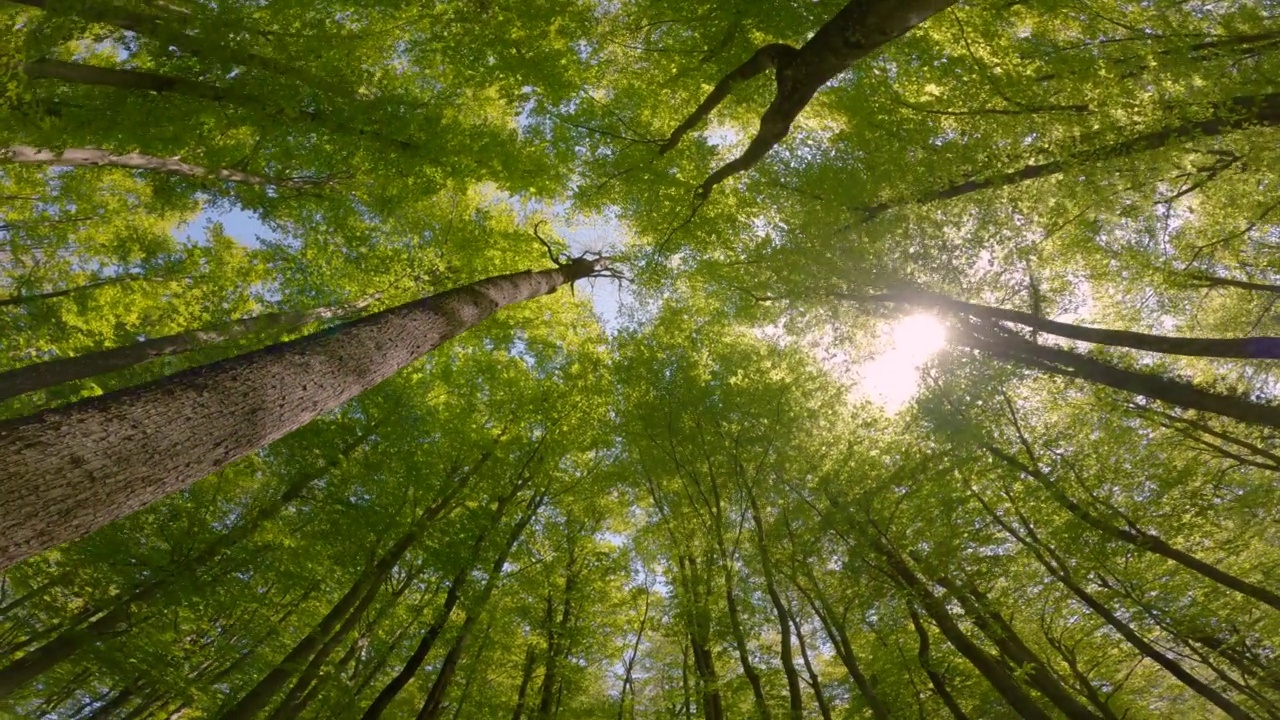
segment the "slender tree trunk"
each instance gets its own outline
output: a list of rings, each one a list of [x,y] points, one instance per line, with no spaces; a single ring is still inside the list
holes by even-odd
[[[146,280],[161,280],[170,278],[156,278],[133,274],[122,274],[93,281],[76,287],[36,294],[12,296],[0,299],[0,307],[31,304],[35,302],[48,300],[67,296],[100,287],[114,284]]]
[[[183,568],[156,576],[131,591],[115,595],[107,604],[105,611],[91,611],[92,615],[103,613],[83,628],[77,623],[38,648],[18,658],[0,670],[0,698],[6,697],[20,687],[51,670],[115,631],[117,627],[128,619],[132,606],[149,602],[195,571],[213,562],[227,550],[254,533],[265,524],[277,516],[315,482],[329,473],[367,440],[368,435],[363,434],[342,449],[337,456],[318,472],[300,474],[284,488],[280,495],[252,513],[248,518],[214,540],[184,563]]]
[[[957,581],[946,575],[940,575],[934,580],[938,585],[948,590],[953,598],[957,601],[971,620],[1007,661],[1010,668],[1026,677],[1029,683],[1063,713],[1065,717],[1075,720],[1102,720],[1100,716],[1072,694],[1050,670],[1042,658],[1027,646],[1009,622],[1001,615],[968,583]]]
[[[546,498],[546,494],[540,491],[529,498],[524,512],[509,534],[505,544],[492,565],[482,590],[467,609],[466,617],[454,643],[448,652],[417,716],[417,720],[438,720],[443,708],[444,699],[455,674],[473,628],[503,576],[503,570],[510,555],[528,525],[537,514]]]
[[[1222,586],[1263,603],[1280,611],[1280,595],[1235,576],[1186,552],[1173,547],[1161,538],[1134,526],[1127,529],[1108,522],[1082,506],[1069,496],[1044,472],[993,446],[986,446],[987,451],[994,457],[1014,468],[1043,487],[1057,503],[1078,519],[1101,533],[1139,549],[1147,551],[1168,559],[1197,574]]]
[[[792,646],[791,625],[788,611],[777,588],[772,562],[768,549],[763,520],[754,490],[750,485],[751,479],[744,478],[755,532],[755,536],[767,592],[774,609],[780,632],[780,647],[781,663],[787,682],[789,698],[789,715],[792,720],[803,720],[803,702],[800,678],[795,665]]]
[[[1017,323],[1054,336],[1091,343],[1155,353],[1202,357],[1254,359],[1280,359],[1280,337],[1210,338],[1176,337],[1120,330],[1094,328],[1056,321],[1027,312],[971,303],[924,291],[911,291],[870,296],[866,299],[926,307],[935,307],[990,322],[1001,321]]]
[[[807,683],[811,689],[823,720],[832,720],[831,710],[827,700],[819,677],[811,660],[801,625],[797,616],[788,609],[789,614],[805,670],[808,678]]]
[[[523,716],[529,687],[532,681],[533,673],[536,666],[537,654],[533,646],[529,645],[526,650],[524,663],[522,669],[521,680],[514,709],[510,720],[520,720]]]
[[[577,567],[576,540],[571,540],[569,544],[569,552],[565,570],[565,582],[561,614],[558,623],[548,627],[548,653],[543,677],[540,689],[540,701],[535,716],[536,720],[552,720],[554,713],[555,692],[559,687],[560,680],[558,664],[562,655],[567,654],[568,648],[568,638],[572,617],[572,601],[574,589],[579,571]],[[548,601],[549,610],[551,601],[549,596]]]
[[[854,684],[866,703],[875,720],[891,720],[892,715],[861,668],[846,631],[836,616],[833,609],[815,578],[811,576],[813,590],[808,590],[796,582],[796,588],[803,595],[821,624],[823,629]]]
[[[514,485],[510,491],[500,499],[494,511],[493,520],[478,536],[467,555],[468,559],[451,579],[443,604],[417,646],[400,670],[384,687],[371,703],[362,716],[362,720],[375,720],[381,717],[389,705],[418,672],[453,613],[474,567],[474,563],[478,561],[490,532],[499,525],[508,505],[524,487],[526,483],[522,480]]]
[[[1027,165],[1015,170],[995,173],[922,194],[905,201],[887,202],[863,209],[866,214],[874,216],[899,206],[910,204],[924,204],[952,199],[983,190],[1006,186],[1056,175],[1070,168],[1107,159],[1116,159],[1158,149],[1192,138],[1219,136],[1253,126],[1269,126],[1280,124],[1280,93],[1233,97],[1217,105],[1206,119],[1170,126],[1107,145],[1069,153],[1057,159]]]
[[[252,720],[290,680],[303,668],[303,664],[319,651],[343,621],[355,610],[361,610],[373,601],[382,584],[406,553],[418,543],[428,526],[451,508],[458,495],[488,458],[487,453],[478,464],[449,487],[437,502],[425,509],[402,536],[358,576],[347,591],[306,637],[299,640],[287,655],[252,688],[229,709],[220,715],[221,720]]]
[[[705,593],[699,591],[699,585],[703,579],[696,558],[683,554],[677,559],[682,582],[690,599],[690,607],[687,611],[691,650],[693,656],[696,676],[701,686],[700,704],[705,720],[724,720],[723,702],[711,644],[710,614]]]
[[[1197,287],[1228,287],[1252,291],[1263,292],[1280,295],[1280,285],[1254,282],[1212,275],[1205,273],[1190,273],[1191,282]]]
[[[1036,537],[1025,517],[1021,517],[1024,532],[1018,532],[984,501],[980,499],[988,514],[1012,537],[1031,552],[1044,569],[1062,584],[1085,605],[1102,619],[1145,657],[1163,668],[1186,686],[1236,720],[1247,720],[1253,716],[1152,645],[1100,601],[1089,593],[1075,580],[1067,564],[1046,544]]]
[[[581,259],[554,269],[497,276],[363,317],[295,340],[178,373],[149,384],[96,397],[0,425],[0,566],[5,566],[60,543],[73,540],[176,491],[279,438],[369,388],[447,340],[478,324],[503,306],[551,293],[562,285],[596,274],[608,263]]]
[[[645,630],[649,614],[650,598],[649,589],[647,586],[642,617],[630,652],[624,663],[624,676],[620,696],[618,714],[618,720],[625,720],[627,704],[627,695],[634,679],[634,669]],[[634,716],[634,702],[632,708]]]
[[[930,636],[914,608],[909,608],[911,621],[919,639],[917,656],[921,667],[925,672],[935,693],[948,709],[954,720],[968,720],[968,717],[947,686],[945,676],[934,667],[932,662]]]
[[[65,383],[118,371],[158,357],[181,354],[263,332],[285,330],[349,315],[373,302],[371,298],[351,305],[273,312],[241,319],[204,329],[189,330],[165,336],[149,338],[126,345],[77,356],[55,359],[0,372],[0,400],[53,387]]]
[[[918,600],[921,606],[956,650],[966,658],[1019,715],[1028,720],[1051,720],[1051,716],[1037,705],[1012,675],[966,635],[951,615],[944,601],[932,592],[924,581],[916,574],[899,554],[882,539],[872,538],[872,545],[904,589]]]
[[[255,186],[272,186],[293,189],[301,189],[323,184],[324,180],[315,178],[280,178],[258,175],[231,168],[209,168],[184,162],[175,158],[162,158],[135,152],[122,154],[96,148],[69,148],[59,151],[21,145],[0,149],[0,162],[45,165],[55,167],[93,167],[104,166],[156,172],[200,180],[215,180]]]
[[[985,333],[978,335],[971,328],[958,333],[957,342],[964,346],[1035,369],[1067,377],[1077,378],[1125,392],[1150,398],[1181,407],[1229,417],[1248,423],[1280,429],[1280,407],[1252,401],[1239,397],[1203,390],[1187,382],[1159,375],[1127,370],[1073,351],[1035,343],[1010,333],[993,336]]]

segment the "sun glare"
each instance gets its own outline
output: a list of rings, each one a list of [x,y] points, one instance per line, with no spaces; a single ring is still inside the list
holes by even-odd
[[[921,367],[946,344],[946,329],[936,317],[926,314],[917,314],[900,319],[885,329],[883,342],[885,349],[878,355],[859,366],[856,372],[859,392],[892,414],[900,410],[914,397],[918,389]]]

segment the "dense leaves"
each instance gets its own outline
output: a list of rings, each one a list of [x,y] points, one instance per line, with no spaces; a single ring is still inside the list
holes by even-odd
[[[96,531],[7,567],[0,578],[0,711],[40,718],[840,718],[1280,718],[1280,375],[1278,227],[1280,20],[1270,3],[1071,0],[923,2],[881,37],[847,19],[892,17],[882,2],[728,2],[700,8],[665,0],[407,3],[24,0],[0,5],[0,350],[0,434],[51,408],[109,407],[127,390],[308,335],[468,283],[603,252],[623,276],[511,305],[340,407],[186,488]],[[929,328],[946,333],[946,346],[913,352]],[[243,387],[215,384],[207,392],[233,399]]]

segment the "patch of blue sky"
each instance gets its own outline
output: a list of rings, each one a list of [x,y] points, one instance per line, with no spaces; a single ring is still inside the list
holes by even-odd
[[[175,229],[174,236],[181,240],[189,242],[198,242],[204,238],[209,227],[215,222],[221,223],[226,234],[238,242],[249,247],[259,247],[264,239],[275,238],[275,233],[263,223],[260,217],[251,211],[236,207],[206,206],[195,218]]]

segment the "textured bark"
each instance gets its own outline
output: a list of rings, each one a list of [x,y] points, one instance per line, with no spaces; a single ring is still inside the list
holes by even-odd
[[[750,479],[746,479],[746,490],[749,502],[757,547],[761,562],[767,593],[774,609],[780,632],[780,647],[781,663],[787,682],[789,702],[789,715],[792,720],[801,720],[803,713],[803,703],[801,686],[793,655],[790,618],[787,608],[777,588],[771,557],[769,553],[762,515],[755,493],[750,484]]]
[[[704,197],[727,178],[750,169],[789,134],[792,124],[819,89],[854,63],[870,55],[935,14],[953,5],[956,0],[851,0],[798,49],[776,44],[761,47],[748,61],[721,80],[706,99],[677,129],[661,150],[666,152],[676,145],[684,134],[709,114],[727,95],[733,85],[755,76],[771,67],[775,68],[776,96],[762,116],[758,130],[743,153],[708,176],[701,186],[700,194]]]
[[[955,720],[968,720],[968,716],[948,688],[944,675],[934,668],[931,655],[931,645],[929,633],[921,621],[918,614],[914,608],[909,608],[910,619],[919,639],[917,655],[921,667],[925,672],[935,693],[944,704]]]
[[[264,524],[277,516],[309,487],[328,473],[365,442],[367,436],[362,435],[339,452],[338,456],[317,473],[301,474],[287,485],[281,494],[197,552],[175,571],[161,574],[128,591],[117,594],[98,609],[89,611],[87,617],[98,616],[86,625],[74,624],[38,648],[16,659],[0,670],[0,698],[6,697],[17,689],[61,664],[115,632],[118,626],[128,620],[133,607],[147,603],[188,577],[193,572],[213,562],[227,550],[254,533]]]
[[[163,158],[134,152],[121,154],[95,148],[70,148],[57,151],[28,146],[17,145],[0,150],[0,162],[46,165],[56,167],[88,167],[107,166],[155,172],[202,180],[208,179],[257,186],[272,186],[293,189],[300,189],[323,184],[325,180],[310,178],[278,178],[259,175],[231,168],[209,168],[184,162],[175,158]]]
[[[165,336],[151,338],[126,345],[77,356],[55,359],[0,372],[0,400],[53,387],[60,384],[122,370],[155,358],[179,354],[263,332],[297,327],[350,314],[369,304],[371,299],[353,305],[318,308],[310,310],[280,311],[241,319],[209,328],[189,330]]]
[[[604,261],[578,260],[554,269],[497,276],[363,317],[292,341],[175,374],[153,383],[93,398],[0,425],[0,565],[5,566],[54,545],[73,540],[176,491],[279,438],[378,383],[447,340],[471,328],[503,306],[551,293],[561,285],[590,276],[605,267]]]
[[[490,456],[487,452],[473,468],[449,484],[443,495],[417,517],[403,535],[357,577],[347,591],[312,630],[295,644],[288,654],[252,688],[224,713],[220,715],[221,720],[250,720],[263,710],[284,685],[304,668],[303,663],[308,661],[323,648],[327,640],[340,628],[340,624],[353,613],[362,613],[375,598],[383,583],[406,553],[420,541],[428,526],[451,509],[458,496]]]
[[[1172,658],[1157,649],[1076,581],[1067,564],[1050,548],[1038,539],[1023,517],[1023,532],[1018,532],[986,503],[981,501],[989,515],[1012,537],[1029,550],[1041,565],[1091,610],[1101,618],[1144,656],[1163,668],[1189,688],[1236,720],[1247,720],[1253,716],[1187,670]]]
[[[1280,611],[1280,594],[1244,580],[1188,553],[1172,546],[1160,537],[1132,525],[1127,528],[1111,523],[1081,505],[1068,495],[1044,472],[993,446],[986,446],[988,453],[1040,484],[1058,504],[1078,519],[1103,534],[1139,549],[1147,551],[1168,559],[1205,578]]]
[[[1280,429],[1280,407],[1201,389],[1187,382],[1169,377],[1124,369],[1079,353],[1051,346],[1038,344],[1008,332],[993,335],[988,333],[976,334],[970,328],[957,334],[958,344],[1036,369],[1060,375],[1084,380],[1188,409],[1204,411],[1250,423]]]
[[[1226,100],[1213,108],[1208,118],[1170,126],[1107,145],[1073,152],[1056,159],[1027,165],[1012,171],[995,173],[922,194],[907,200],[888,202],[861,209],[866,215],[874,216],[896,207],[911,204],[925,204],[952,199],[983,190],[1007,186],[1056,175],[1071,168],[1104,160],[1123,158],[1158,149],[1193,138],[1218,136],[1254,126],[1274,126],[1280,123],[1280,93],[1261,95],[1239,96]]]
[[[1280,337],[1210,338],[1176,337],[1120,330],[1094,328],[1052,320],[1027,312],[972,303],[925,291],[910,291],[867,296],[868,300],[906,304],[922,307],[934,307],[989,322],[1000,321],[1016,323],[1044,333],[1079,341],[1162,354],[1203,357],[1253,359],[1280,359]]]

